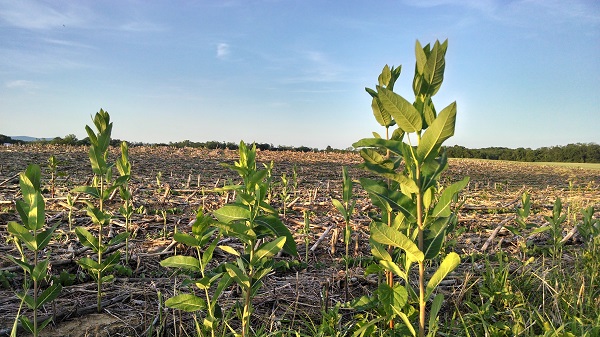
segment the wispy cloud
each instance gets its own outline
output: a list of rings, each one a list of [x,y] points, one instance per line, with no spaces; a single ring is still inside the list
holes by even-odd
[[[132,32],[162,32],[167,30],[165,26],[156,23],[139,21],[134,21],[136,22],[131,22],[124,24],[119,27],[122,30]]]
[[[301,57],[295,61],[299,64],[295,67],[302,70],[299,76],[284,79],[284,82],[289,83],[312,82],[339,82],[344,80],[340,77],[344,72],[344,68],[337,63],[332,62],[326,54],[320,51],[312,50],[307,50],[299,53]]]
[[[229,44],[225,43],[219,43],[217,46],[216,56],[221,59],[227,57],[230,53],[230,48]]]
[[[0,20],[12,26],[28,29],[36,29],[40,30],[57,28],[65,26],[77,26],[86,21],[85,16],[85,12],[68,2],[66,7],[61,8],[37,1],[23,0],[25,1],[6,1],[0,2]]]
[[[34,82],[26,80],[15,80],[11,81],[5,82],[5,87],[11,89],[33,89],[38,87],[38,85]]]

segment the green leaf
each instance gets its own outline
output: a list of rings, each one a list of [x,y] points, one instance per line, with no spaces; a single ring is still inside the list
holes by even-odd
[[[235,256],[240,256],[239,252],[237,251],[233,248],[229,246],[219,245],[218,248],[226,252],[227,253],[231,254]]]
[[[236,283],[246,291],[249,291],[251,286],[250,284],[250,280],[246,274],[234,264],[229,263],[225,265],[225,267],[228,273],[233,279]]]
[[[419,249],[416,244],[405,235],[397,230],[390,227],[382,223],[372,223],[370,227],[371,236],[375,241],[385,245],[389,245],[400,248],[404,250],[408,259],[412,262],[424,261],[424,254]]]
[[[255,221],[258,227],[266,228],[276,237],[282,237],[282,236],[286,238],[285,243],[283,246],[283,251],[293,256],[298,256],[297,247],[296,243],[291,233],[287,227],[283,223],[278,216],[270,215],[262,215],[257,217],[256,217]]]
[[[38,262],[38,263],[33,269],[31,276],[33,280],[38,282],[42,280],[47,276],[49,261],[48,259]]]
[[[407,133],[420,131],[422,128],[422,120],[421,116],[414,106],[401,96],[385,88],[379,86],[377,87],[379,100],[384,110],[392,116],[400,128]]]
[[[43,197],[39,191],[29,196],[29,200],[30,202],[29,206],[28,219],[28,228],[35,231],[39,230],[44,227],[45,221],[45,205]]]
[[[280,251],[281,251],[284,245],[286,240],[286,236],[281,236],[270,242],[268,242],[259,247],[259,248],[254,254],[250,263],[252,265],[256,265],[264,259],[269,259]]]
[[[437,329],[437,322],[438,314],[442,306],[444,297],[443,294],[437,294],[432,302],[429,317],[428,332],[429,330],[428,336],[432,336],[433,337],[435,336],[435,332]]]
[[[433,217],[448,217],[451,213],[450,206],[454,196],[464,188],[469,183],[470,177],[466,176],[464,179],[449,186],[444,189],[431,215]]]
[[[100,192],[99,188],[90,186],[78,186],[72,190],[72,193],[84,193],[98,199],[100,198]]]
[[[386,260],[380,260],[379,262],[382,267],[386,270],[388,270],[392,272],[396,275],[400,277],[405,280],[407,279],[407,274],[403,271],[401,270],[397,264],[392,261]]]
[[[165,305],[171,308],[178,309],[188,312],[194,312],[207,309],[207,306],[205,300],[192,294],[181,294],[174,296],[165,301]]]
[[[78,264],[83,268],[93,273],[97,272],[101,269],[101,265],[99,263],[92,259],[88,257],[83,257],[77,261],[77,265]]]
[[[392,118],[390,114],[384,109],[380,101],[377,97],[373,97],[375,98],[372,98],[371,109],[372,107],[373,114],[376,120],[380,125],[385,127],[389,127],[395,124],[395,122]]]
[[[20,316],[19,319],[21,323],[21,324],[24,328],[26,330],[31,333],[34,333],[34,329],[33,324],[26,316]],[[29,307],[29,304],[28,305]]]
[[[370,245],[371,249],[371,253],[373,257],[379,260],[393,261],[392,260],[392,258],[388,252],[385,246],[375,241],[371,238],[369,238]]]
[[[41,250],[45,248],[52,238],[54,232],[59,225],[60,224],[57,224],[52,227],[38,234],[36,238],[36,242],[37,250]]]
[[[27,273],[32,273],[34,266],[27,263],[27,262],[17,259],[16,260],[13,256],[7,255],[7,258],[13,262],[18,265]]]
[[[386,149],[398,155],[402,153],[402,141],[396,140],[388,140],[381,138],[364,138],[351,145],[356,148],[367,147],[377,147]],[[384,161],[384,157],[379,154],[377,157],[377,152],[374,153],[370,152],[365,152],[366,158],[361,154],[362,157],[374,163],[381,163]]]
[[[436,271],[427,284],[426,289],[425,302],[429,299],[434,290],[445,277],[457,267],[460,263],[460,258],[458,254],[454,252],[450,252],[444,259]]]
[[[33,251],[37,251],[37,243],[33,235],[23,226],[13,221],[10,221],[7,226],[8,232],[17,238],[17,239],[26,244],[27,247]]]
[[[81,244],[94,250],[94,252],[98,252],[101,249],[99,239],[95,237],[86,229],[82,227],[78,227],[74,230]]]
[[[437,117],[424,133],[417,148],[417,158],[422,164],[431,154],[435,154],[443,142],[454,134],[456,117],[456,103],[455,101],[441,111]]]
[[[415,216],[416,206],[412,200],[412,199],[397,191],[391,191],[374,180],[366,178],[361,178],[360,182],[362,186],[369,195],[373,203],[387,212],[392,211],[399,211],[411,222],[415,220]]]
[[[160,262],[160,266],[167,267],[180,268],[198,272],[200,271],[200,264],[198,259],[190,256],[176,255],[178,256],[172,256],[165,259]]]
[[[347,167],[343,165],[342,170],[342,175],[343,189],[342,198],[344,202],[349,203],[351,203],[350,202],[352,198],[353,182],[348,173]]]
[[[35,164],[31,164],[27,167],[26,171],[20,174],[20,185],[24,198],[28,198],[29,196],[33,195],[40,190],[41,186],[41,170],[39,166]]]
[[[218,221],[228,224],[235,221],[249,219],[251,215],[249,210],[246,206],[238,204],[227,204],[213,212]]]
[[[405,288],[399,284],[395,284],[392,288],[386,283],[381,283],[377,291],[378,298],[380,303],[383,307],[387,315],[391,316],[400,313],[407,302],[408,298],[408,294]]]
[[[39,308],[45,304],[50,302],[56,298],[60,293],[62,289],[62,285],[58,282],[56,282],[45,290],[38,296],[36,309]]]
[[[92,169],[93,173],[100,176],[104,175],[107,165],[104,158],[104,154],[101,149],[97,147],[92,144],[89,149],[89,156]]]
[[[336,199],[331,199],[332,203],[341,214],[344,219],[347,217],[345,208],[344,207],[340,201]]]
[[[113,267],[115,265],[120,261],[121,254],[118,251],[114,253],[104,258],[104,259],[101,264],[101,268],[100,272],[103,273],[110,271]]]
[[[128,232],[124,232],[119,234],[114,237],[108,242],[108,246],[112,246],[120,243],[125,241],[130,235],[130,233]]]
[[[173,238],[176,242],[184,244],[190,247],[198,247],[200,246],[200,242],[194,237],[188,234],[176,232],[173,236]]]
[[[427,61],[423,69],[423,75],[424,85],[422,85],[420,92],[421,94],[431,96],[435,95],[441,86],[444,77],[445,63],[445,56],[447,48],[447,39],[442,45],[437,41],[436,41],[433,48],[427,57]]]

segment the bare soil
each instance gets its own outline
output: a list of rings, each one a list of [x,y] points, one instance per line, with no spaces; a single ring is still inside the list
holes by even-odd
[[[46,252],[51,260],[52,275],[58,275],[64,270],[76,276],[52,304],[43,308],[42,316],[56,318],[41,335],[48,336],[136,336],[156,335],[159,329],[165,336],[180,335],[182,330],[192,333],[192,317],[163,307],[164,300],[170,297],[186,276],[158,265],[161,260],[174,254],[192,254],[185,247],[174,243],[171,236],[174,231],[189,232],[197,209],[202,208],[209,212],[232,200],[232,194],[210,192],[213,188],[238,182],[237,174],[219,165],[237,160],[237,151],[154,147],[135,147],[130,149],[133,176],[134,206],[141,211],[134,215],[132,225],[133,238],[130,242],[132,276],[118,275],[115,281],[104,286],[104,310],[96,314],[96,284],[75,264],[76,260],[91,253],[83,248],[69,230],[66,196],[74,187],[87,184],[92,176],[86,148],[62,146],[17,146],[0,148],[0,336],[9,333],[20,303],[15,293],[22,288],[22,270],[5,257],[19,255],[6,230],[8,221],[21,222],[13,204],[21,197],[17,175],[32,163],[42,166],[48,224],[60,223],[55,240],[50,243]],[[264,151],[256,155],[260,165],[274,161],[273,181],[278,183],[283,172],[291,179],[293,167],[297,167],[298,181],[283,221],[295,236],[300,257],[281,256],[277,260],[305,262],[306,268],[279,269],[267,279],[254,303],[256,309],[254,326],[263,326],[268,331],[292,327],[299,321],[310,319],[319,323],[321,309],[370,293],[378,280],[364,276],[364,264],[359,261],[369,257],[368,236],[369,212],[376,211],[359,185],[354,187],[358,210],[351,220],[359,229],[353,238],[359,242],[357,250],[352,252],[356,262],[346,278],[343,259],[344,249],[342,238],[343,219],[331,204],[331,198],[341,198],[341,166],[347,166],[354,180],[367,174],[356,166],[363,161],[357,154],[280,152]],[[534,212],[531,221],[544,225],[543,215],[548,215],[556,198],[562,198],[565,210],[571,212],[565,234],[576,224],[576,210],[592,205],[600,210],[600,170],[581,169],[508,162],[452,159],[442,185],[470,176],[470,184],[461,195],[462,207],[459,211],[459,227],[466,230],[448,246],[463,256],[475,253],[491,253],[496,250],[516,251],[515,237],[506,230],[501,230],[487,251],[482,252],[482,247],[496,226],[511,217],[523,191],[531,192]],[[466,258],[463,263],[443,284],[441,291],[447,294],[457,294],[464,282],[465,270],[472,269]],[[55,180],[56,192],[52,197],[47,159],[54,154],[61,163],[58,170],[65,173]],[[81,196],[72,215],[73,226],[93,226],[83,210],[85,197]],[[118,211],[121,201],[118,195],[107,205],[114,213],[112,228],[115,234],[123,230],[123,220]],[[239,292],[231,288],[222,296],[223,307],[231,307],[239,298]],[[311,232],[307,247],[302,234],[304,211],[309,211]],[[307,261],[303,261],[304,254],[331,226],[332,228]],[[272,205],[282,208],[276,186]],[[548,238],[541,234],[533,239],[543,245]],[[576,246],[580,244],[575,234],[567,243]],[[214,260],[221,261],[230,257],[217,253]],[[114,148],[113,161],[118,152]]]

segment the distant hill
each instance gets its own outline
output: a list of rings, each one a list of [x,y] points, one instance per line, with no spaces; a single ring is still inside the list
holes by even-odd
[[[8,136],[14,140],[20,140],[26,142],[30,142],[38,140],[51,140],[54,138],[39,138],[27,136]]]

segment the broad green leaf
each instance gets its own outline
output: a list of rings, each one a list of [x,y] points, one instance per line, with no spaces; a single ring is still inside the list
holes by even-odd
[[[379,86],[377,87],[379,100],[384,110],[392,116],[400,128],[407,133],[420,131],[422,128],[422,120],[421,116],[414,106],[401,96],[385,88]]]
[[[97,224],[108,225],[110,221],[111,217],[111,215],[95,207],[88,207],[87,209],[86,207],[86,212],[93,222],[93,223]]]
[[[421,87],[420,93],[424,95],[431,96],[435,95],[441,86],[444,77],[445,63],[445,56],[447,48],[447,39],[444,43],[440,44],[439,41],[436,41],[433,48],[427,57],[427,61],[423,69],[423,79],[424,83]]]
[[[446,217],[442,218],[437,218],[430,224],[426,222],[426,227],[424,231],[423,250],[424,250],[425,259],[432,259],[439,255],[438,254],[442,246],[443,242],[445,238],[447,227],[448,229],[449,218]]]
[[[74,230],[81,244],[87,247],[88,247],[92,248],[97,253],[100,249],[100,243],[98,238],[94,236],[86,229],[82,227],[78,227]]]
[[[385,245],[389,245],[400,248],[404,250],[408,259],[413,262],[424,261],[424,254],[419,249],[415,243],[402,233],[382,223],[372,223],[370,227],[371,237],[378,242]]]
[[[234,248],[229,246],[219,245],[218,248],[226,252],[227,253],[231,254],[235,256],[240,256],[239,252],[234,249]]]
[[[382,71],[378,78],[378,82],[380,86],[387,86],[392,76],[389,66],[386,64],[382,70]]]
[[[101,265],[101,272],[104,273],[109,271],[112,270],[113,266],[117,264],[120,260],[121,255],[119,251],[105,257],[102,262]]]
[[[371,238],[369,238],[371,249],[371,253],[373,257],[379,260],[393,261],[392,260],[392,258],[388,252],[386,248],[386,246],[382,245]]]
[[[77,265],[78,264],[83,268],[93,273],[98,271],[101,269],[101,265],[99,263],[92,259],[88,257],[83,257],[77,261]]]
[[[34,237],[29,230],[28,230],[23,226],[13,221],[9,221],[7,227],[8,232],[19,239],[19,240],[27,245],[27,247],[33,251],[37,251],[37,243]]]
[[[349,203],[351,203],[350,202],[352,198],[353,182],[348,173],[347,167],[343,165],[342,170],[342,175],[343,189],[342,198],[344,202]]]
[[[283,246],[283,251],[293,256],[298,256],[297,247],[296,243],[291,233],[287,227],[283,223],[278,216],[270,215],[261,215],[256,218],[255,221],[258,227],[266,228],[272,233],[274,237],[282,237],[282,236],[286,238],[285,243]]]
[[[393,272],[396,275],[400,277],[405,280],[407,279],[407,274],[403,271],[401,270],[397,264],[392,261],[386,260],[380,260],[379,262],[382,267],[386,270]]]
[[[424,133],[417,148],[417,159],[422,163],[428,158],[430,154],[435,153],[435,150],[439,148],[443,142],[454,134],[456,117],[456,102],[452,102],[448,107],[444,108],[433,122]]]
[[[346,211],[344,207],[340,201],[336,199],[331,199],[332,203],[341,214],[344,219],[347,217]]]
[[[442,294],[437,294],[434,298],[432,302],[429,317],[428,332],[429,330],[428,336],[434,337],[437,329],[437,324],[438,314],[440,310],[443,303],[444,295]]]
[[[228,204],[214,211],[213,213],[218,220],[219,221],[227,224],[235,221],[249,219],[251,215],[249,210],[246,206],[238,204]]]
[[[270,258],[282,250],[286,240],[286,236],[281,236],[270,242],[268,242],[259,247],[259,248],[254,254],[249,264],[253,265],[259,264],[261,260]]]
[[[373,203],[387,212],[392,211],[399,211],[412,222],[415,218],[416,206],[412,200],[412,199],[397,191],[390,191],[384,186],[380,185],[377,181],[366,178],[361,178],[360,182],[362,186],[369,195]]]
[[[372,100],[371,106],[373,114],[376,120],[381,126],[388,127],[395,125],[395,121],[393,120],[391,116],[383,107],[380,101],[377,97],[373,97]]]
[[[132,233],[128,232],[124,232],[119,234],[114,237],[108,242],[108,246],[112,246],[120,243],[125,241],[130,235]]]
[[[30,203],[29,207],[28,220],[28,228],[35,231],[39,230],[44,227],[45,223],[45,205],[43,197],[40,192],[37,192],[30,196],[31,205]]]
[[[188,312],[194,312],[207,309],[207,306],[205,300],[192,294],[181,294],[174,296],[165,301],[165,305],[171,308],[178,309]]]
[[[56,298],[60,293],[62,289],[62,285],[58,282],[56,282],[53,284],[45,290],[38,296],[36,305],[36,309],[39,308],[45,304],[50,302]]]
[[[200,261],[200,265],[202,269],[205,269],[208,264],[212,260],[214,251],[220,239],[220,235],[217,235],[213,240],[209,246],[205,249],[204,253],[201,254]]]
[[[92,169],[93,173],[97,175],[101,176],[105,173],[106,167],[107,166],[104,157],[104,155],[99,148],[93,145],[89,147],[89,156]]]
[[[17,259],[16,260],[13,256],[7,255],[7,258],[13,262],[21,267],[24,271],[28,273],[32,273],[34,266],[27,263],[27,262]]]
[[[52,227],[38,234],[36,238],[36,245],[38,250],[41,250],[45,248],[52,238],[54,232],[59,225],[60,224],[57,224]]]
[[[381,283],[378,288],[377,291],[378,298],[380,303],[383,307],[386,314],[391,316],[400,312],[401,312],[406,303],[408,298],[408,294],[405,288],[399,284],[395,284],[392,288],[386,283]]]
[[[48,324],[54,320],[54,317],[50,316],[52,317],[47,318],[47,319],[40,323],[38,323],[38,331],[40,331],[44,329]]]
[[[423,74],[424,68],[427,61],[427,56],[423,48],[418,40],[417,40],[415,45],[416,65],[416,73],[421,74]],[[415,91],[415,95],[419,94]]]
[[[31,274],[31,276],[34,281],[38,281],[38,282],[42,280],[47,276],[49,261],[50,260],[46,259],[41,261],[36,265],[35,265]]]
[[[111,274],[110,275],[106,275],[101,278],[101,282],[104,283],[110,283],[114,281],[115,277],[115,275]]]
[[[241,287],[246,291],[250,290],[251,285],[250,284],[250,280],[246,274],[239,268],[236,265],[229,263],[225,265],[226,269],[231,278]]]
[[[460,258],[458,254],[454,252],[450,252],[444,259],[436,271],[427,284],[426,289],[425,300],[427,301],[430,297],[434,290],[445,277],[457,267],[460,263]]]
[[[22,221],[23,225],[29,227],[29,221],[28,217],[29,211],[29,205],[25,202],[22,200],[17,200],[16,203],[16,208]]]
[[[444,189],[431,215],[433,217],[448,217],[451,213],[450,206],[453,199],[454,195],[458,193],[469,183],[470,177],[466,176],[464,179],[449,186]]]
[[[165,259],[160,262],[160,266],[167,267],[180,268],[198,272],[200,271],[200,264],[198,259],[190,256],[178,255],[176,256],[172,256]]]
[[[394,153],[400,155],[402,152],[402,141],[396,140],[388,140],[381,138],[364,138],[351,145],[356,148],[367,147],[376,147],[383,148],[389,150]],[[365,152],[366,157],[362,154],[360,155],[364,158],[374,163],[381,163],[386,159],[375,151],[375,153],[369,152]]]
[[[29,333],[33,333],[34,331],[33,323],[25,316],[21,315],[19,318],[19,320],[26,331],[27,330]],[[31,309],[31,307],[28,303],[28,307],[30,307]]]
[[[88,194],[93,197],[99,199],[100,197],[100,192],[99,188],[90,186],[78,186],[72,190],[72,193],[84,193]]]

